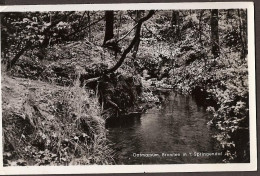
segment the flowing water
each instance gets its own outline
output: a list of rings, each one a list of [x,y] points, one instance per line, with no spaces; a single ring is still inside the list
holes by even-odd
[[[201,106],[200,102],[196,102],[192,96],[186,96],[178,94],[174,92],[167,92],[169,93],[159,95],[165,100],[159,106],[148,110],[139,117],[133,117],[129,120],[115,125],[110,124],[107,128],[108,132],[108,139],[112,142],[112,147],[115,151],[115,156],[114,156],[116,164],[171,164],[194,163],[216,163],[221,162],[221,151],[212,137],[214,135],[214,131],[207,126],[207,122],[211,119],[211,115],[205,111],[205,107]]]

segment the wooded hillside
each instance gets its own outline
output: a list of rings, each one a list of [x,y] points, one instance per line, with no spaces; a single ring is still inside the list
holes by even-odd
[[[153,93],[152,89],[173,89],[183,94],[192,94],[202,102],[213,116],[209,121],[208,125],[217,131],[217,135],[212,136],[219,144],[223,153],[223,162],[249,162],[249,124],[247,36],[247,11],[243,9],[208,9],[194,10],[190,10],[110,11],[73,11],[6,13],[1,13],[1,51],[2,91],[4,162],[5,166],[14,165],[66,165],[89,164],[114,164],[112,153],[106,134],[105,124],[108,120],[143,112],[154,105],[163,101]]]

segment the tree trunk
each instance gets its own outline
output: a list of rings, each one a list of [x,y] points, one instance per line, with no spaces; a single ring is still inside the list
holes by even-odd
[[[226,19],[226,23],[229,24],[230,13],[230,9],[227,9]]]
[[[117,27],[117,37],[119,40],[120,36],[120,30],[122,23],[122,12],[121,11],[118,13],[119,17],[119,21]]]
[[[105,18],[106,24],[105,31],[105,35],[103,44],[105,45],[107,41],[113,38],[114,36],[113,30],[114,16],[114,12],[112,11],[105,11]]]
[[[140,38],[138,38],[134,46],[133,51],[133,55],[132,55],[135,60],[138,51],[140,42]],[[138,21],[141,17],[141,11],[137,10],[136,11],[136,16],[135,20]]]
[[[214,59],[215,59],[219,57],[219,41],[218,24],[218,9],[215,9],[211,10],[211,41],[212,49],[212,53],[214,57]]]
[[[174,10],[173,9],[172,14],[171,25],[173,29],[174,27],[174,32],[176,36],[175,38],[179,39],[180,38],[180,34],[179,21],[179,12],[178,10]]]
[[[243,23],[241,18],[240,9],[237,9],[239,21],[239,31],[241,46],[241,57],[242,59],[245,58],[247,53],[246,52],[246,43],[244,37],[243,33],[244,35],[242,24],[243,26],[242,22]]]
[[[20,57],[20,56],[24,54],[24,53],[31,45],[30,41],[29,43],[28,41],[27,43],[15,56],[7,65],[7,70],[10,70],[16,63]]]
[[[199,23],[199,41],[201,45],[202,41],[201,36],[202,30],[202,18],[204,11],[205,10],[200,10]]]
[[[88,36],[90,43],[91,41],[91,24],[90,13],[88,10],[87,14],[88,22]]]

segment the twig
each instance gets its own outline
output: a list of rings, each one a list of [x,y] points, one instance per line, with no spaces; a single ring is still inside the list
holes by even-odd
[[[94,22],[84,27],[82,27],[82,28],[67,35],[66,37],[69,37],[78,33],[82,31],[91,26],[96,24],[104,19],[104,17],[101,18]]]
[[[138,24],[139,23],[135,24],[135,26],[130,30],[122,37],[116,41],[116,43],[120,42],[122,40],[128,35],[132,32],[130,31],[133,31],[135,27],[136,29],[136,27]]]

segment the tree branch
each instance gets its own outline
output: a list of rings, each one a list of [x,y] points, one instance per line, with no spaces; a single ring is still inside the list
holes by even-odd
[[[7,65],[7,70],[10,70],[16,62],[17,62],[21,55],[23,55],[24,52],[30,47],[31,43],[32,42],[27,42],[25,45],[15,56]]]
[[[125,59],[127,54],[129,53],[138,39],[139,37],[140,39],[140,34],[142,23],[150,18],[151,18],[154,13],[154,10],[150,10],[147,16],[144,17],[139,20],[137,24],[137,29],[135,35],[135,36],[128,47],[126,48],[118,62],[113,67],[109,69],[104,72],[104,75],[110,73],[114,72],[115,71],[121,66]]]
[[[155,12],[154,10],[150,10],[148,14],[144,17],[139,20],[136,26],[137,29],[136,30],[135,35],[129,46],[125,49],[121,57],[117,63],[111,68],[107,70],[104,71],[103,74],[98,77],[88,79],[85,83],[88,83],[99,80],[101,77],[107,74],[111,73],[115,71],[121,66],[125,59],[127,55],[131,50],[136,42],[140,37],[140,33],[142,24],[147,20],[152,17]]]
[[[101,18],[94,22],[84,27],[82,27],[82,28],[67,35],[66,37],[69,37],[74,35],[82,31],[91,26],[96,24],[104,19],[104,17]]]
[[[116,43],[120,42],[122,40],[126,37],[127,37],[127,34],[128,36],[131,32],[132,31],[135,29],[138,24],[139,23],[135,24],[133,28],[126,33],[126,34],[116,41]]]

